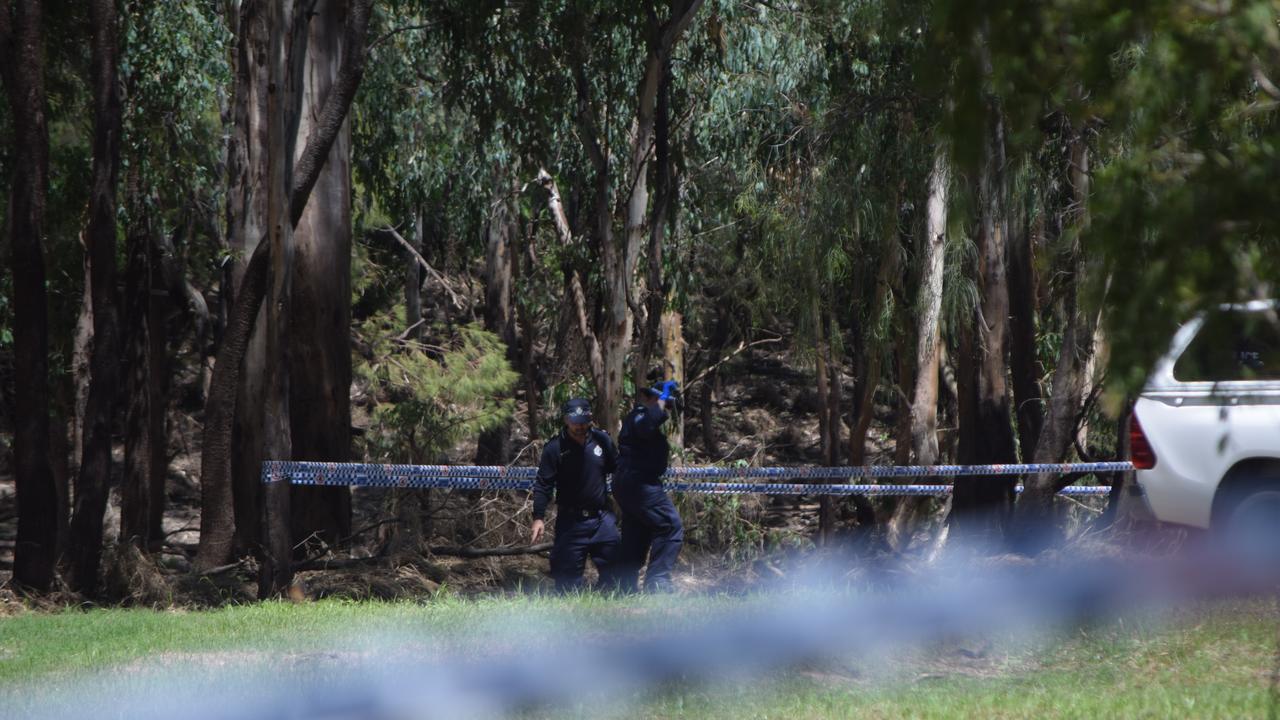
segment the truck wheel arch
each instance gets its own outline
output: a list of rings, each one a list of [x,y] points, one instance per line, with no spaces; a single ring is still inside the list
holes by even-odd
[[[1280,490],[1280,458],[1258,457],[1239,461],[1228,470],[1219,483],[1213,499],[1210,524],[1211,529],[1220,527],[1237,504],[1247,496],[1263,488]]]

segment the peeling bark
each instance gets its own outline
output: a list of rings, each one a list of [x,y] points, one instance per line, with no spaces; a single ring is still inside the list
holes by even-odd
[[[925,227],[918,254],[921,270],[913,314],[917,319],[914,365],[916,370],[908,412],[909,453],[903,462],[918,465],[934,465],[939,459],[937,427],[941,345],[940,325],[947,224],[948,189],[950,180],[950,170],[945,148],[935,149],[934,165],[928,180]],[[889,541],[891,546],[900,551],[910,540],[910,533],[928,500],[921,498],[901,498],[889,525]]]
[[[289,331],[286,347],[290,352],[289,393],[292,459],[349,463],[351,459],[351,318],[351,143],[349,125],[341,123],[292,236],[295,250],[291,271]],[[315,136],[326,119],[322,99],[330,95],[340,76],[347,49],[341,45],[347,9],[345,0],[318,0],[305,27],[295,33],[307,36],[305,53],[293,51],[304,63],[296,91],[300,94],[297,132],[303,137]],[[351,533],[351,490],[347,487],[297,487],[290,491],[290,517],[295,544],[311,537],[331,545]]]
[[[949,164],[944,149],[935,151],[934,166],[929,178],[926,226],[920,254],[922,270],[915,311],[919,319],[916,352],[917,373],[911,401],[911,441],[914,464],[931,465],[938,461],[937,414],[939,391],[941,337],[940,324],[944,279],[943,275],[946,243],[948,194],[950,178]]]
[[[206,411],[202,463],[202,513],[200,550],[195,564],[200,571],[224,565],[231,552],[231,538],[234,531],[230,474],[232,422],[242,360],[266,291],[268,263],[268,252],[264,251],[255,250],[244,275],[243,287],[237,292],[227,334],[231,336],[233,326],[240,335],[232,342],[225,338],[214,369]],[[337,107],[345,114],[355,95],[364,66],[364,50],[371,0],[352,0],[345,33],[349,41],[340,79],[326,99],[321,114],[323,119],[308,139],[301,156],[327,156],[343,123],[328,122]],[[289,203],[291,224],[296,222],[321,169],[317,163],[297,163],[293,169]],[[253,4],[244,2],[242,10]]]

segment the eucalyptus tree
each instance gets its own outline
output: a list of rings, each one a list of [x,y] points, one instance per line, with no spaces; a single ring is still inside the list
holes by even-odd
[[[241,127],[253,114],[257,119],[249,126],[268,130],[272,123],[296,117],[296,105],[249,107],[249,87],[238,83],[232,116],[242,136],[247,137],[246,156],[267,158],[269,153],[285,151],[274,170],[278,182],[272,183],[264,173],[259,185],[270,192],[282,185],[275,225],[271,225],[270,202],[261,204],[268,214],[255,229],[275,228],[276,256],[260,234],[238,289],[212,379],[207,407],[202,460],[202,529],[197,564],[200,569],[213,568],[228,559],[237,520],[233,511],[230,471],[233,420],[240,381],[240,366],[270,283],[274,302],[287,303],[287,275],[293,271],[290,254],[292,228],[301,218],[311,192],[340,133],[364,71],[366,35],[372,0],[351,0],[343,30],[343,59],[337,76],[303,144],[297,143],[296,124],[291,119],[275,137],[279,144],[274,146],[268,133],[248,133]],[[240,438],[247,448],[265,447],[267,452],[287,460],[290,453],[286,354],[278,356],[274,365],[267,359],[275,384],[265,392],[272,399],[265,408],[264,436]],[[258,33],[243,25],[237,33],[238,59],[245,60],[269,49],[273,33],[306,35],[305,11],[297,17],[287,14],[278,18],[282,25],[265,24],[265,32]],[[276,592],[288,583],[291,549],[287,531],[274,525],[263,576],[263,591]],[[274,323],[268,318],[268,351],[283,352],[284,336],[270,337],[270,330],[284,331],[288,317],[276,316]],[[279,482],[270,488],[275,495],[265,498],[270,512],[278,519],[287,511],[287,496],[280,497]],[[296,68],[305,59],[305,42],[293,41],[282,68]],[[302,75],[293,72],[275,78],[296,91]],[[255,7],[242,7],[242,17],[253,21]],[[237,227],[241,218],[232,216],[227,225]]]
[[[90,595],[95,594],[103,540],[103,519],[108,498],[114,411],[120,376],[120,330],[116,259],[117,211],[116,190],[120,157],[121,105],[118,80],[119,42],[118,14],[114,0],[98,0],[90,4],[92,35],[91,81],[94,112],[93,151],[93,176],[86,239],[93,324],[89,393],[84,419],[84,451],[76,481],[68,563],[70,587]]]
[[[899,399],[898,457],[907,462],[914,437],[929,432],[911,427],[915,367],[932,367],[932,361],[916,354],[937,348],[937,325],[917,333],[916,318],[929,315],[927,308],[916,308],[915,286],[934,287],[941,298],[941,265],[928,262],[929,276],[912,272],[917,236],[923,236],[921,208],[926,202],[936,98],[918,90],[912,77],[921,48],[919,8],[853,3],[802,5],[785,14],[763,6],[737,23],[729,22],[727,69],[744,77],[715,89],[710,105],[724,114],[706,122],[710,139],[703,142],[722,152],[720,162],[732,166],[739,192],[735,202],[756,241],[748,252],[753,264],[775,276],[761,278],[758,308],[776,318],[791,318],[816,371],[821,457],[827,464],[839,464],[843,459],[841,365],[851,364],[855,381],[849,420],[848,463],[863,464],[875,392],[888,368]],[[945,182],[937,183],[941,213],[936,223],[945,223]],[[922,258],[946,245],[936,242],[920,247]],[[936,387],[936,371],[922,376],[925,390]],[[867,521],[870,506],[863,501],[858,512]],[[824,513],[824,529],[831,526],[830,513]]]
[[[616,428],[625,378],[625,364],[638,314],[645,312],[637,296],[637,270],[650,222],[649,181],[661,85],[665,69],[702,4],[702,0],[675,0],[623,6],[586,1],[442,6],[435,10],[452,43],[447,65],[459,97],[488,121],[501,120],[514,144],[522,149],[540,145],[544,154],[576,137],[574,152],[588,164],[587,176],[573,177],[573,195],[580,191],[589,204],[583,233],[572,213],[575,239],[587,235],[600,272],[601,313],[581,304],[575,312],[591,321],[579,327],[600,402],[598,406],[602,426]]]
[[[294,232],[295,253],[290,290],[292,307],[287,343],[290,348],[289,401],[293,459],[342,462],[351,461],[351,360],[352,144],[349,120],[341,117],[331,150],[320,161],[322,167]],[[346,53],[367,52],[365,44],[343,33],[353,15],[352,3],[338,0],[321,0],[309,13],[305,56],[299,86],[296,137],[315,135],[327,100],[340,79]],[[300,540],[314,534],[327,543],[337,541],[351,533],[350,489],[338,488],[293,488],[290,513],[293,537]]]
[[[45,78],[43,6],[39,0],[21,0],[0,5],[0,78],[4,82],[13,130],[13,172],[5,216],[13,277],[13,335],[15,363],[14,417],[22,419],[16,424],[14,442],[18,521],[13,577],[16,585],[39,592],[48,591],[54,579],[60,506],[49,457],[48,324],[43,240],[49,177],[49,143]]]
[[[166,418],[173,370],[189,360],[197,365],[195,398],[202,398],[206,374],[204,358],[214,328],[203,292],[224,251],[221,227],[212,213],[222,181],[219,176],[221,123],[215,112],[227,74],[224,49],[228,34],[212,8],[166,3],[129,2],[123,6],[122,22],[125,39],[121,47],[123,196],[127,261],[121,335],[124,346],[126,406],[120,540],[137,542],[143,549],[162,541],[168,454]],[[174,351],[187,331],[191,331],[193,357],[185,358]]]

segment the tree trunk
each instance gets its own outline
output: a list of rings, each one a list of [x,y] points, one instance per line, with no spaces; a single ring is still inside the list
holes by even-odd
[[[73,387],[72,455],[74,467],[78,468],[83,456],[84,442],[83,432],[86,427],[86,416],[91,374],[90,369],[93,339],[93,314],[91,265],[84,231],[79,238],[83,254],[81,275],[83,286],[73,345],[71,363],[71,376]]]
[[[195,568],[199,573],[224,564],[231,554],[233,533],[236,529],[231,494],[231,447],[236,395],[241,375],[241,360],[245,355],[254,331],[267,284],[269,253],[267,244],[259,243],[249,263],[229,319],[217,357],[207,402],[202,450],[202,503],[200,536]],[[262,487],[259,479],[255,489]]]
[[[943,290],[950,173],[945,147],[935,148],[934,165],[928,180],[928,195],[926,205],[926,223],[919,253],[921,272],[913,314],[918,318],[914,364],[917,369],[909,407],[908,429],[910,452],[908,462],[917,465],[934,465],[938,460],[937,414],[940,367],[940,321]],[[897,510],[890,522],[890,541],[893,548],[903,550],[904,541],[909,542],[911,529],[927,501],[923,498],[908,497],[899,499]]]
[[[1005,141],[1002,109],[994,98],[988,98],[989,122],[986,132],[984,162],[981,171],[979,194],[981,225],[979,236],[979,307],[974,317],[974,327],[976,396],[973,411],[974,462],[981,464],[1004,464],[1016,461],[1006,376],[1006,331],[1009,313],[1008,287],[1006,278],[1007,194],[1005,175]],[[1003,540],[1014,496],[1015,479],[1011,477],[956,478],[950,525],[959,539],[981,549],[994,549]]]
[[[242,361],[266,290],[269,255],[261,240],[245,271],[243,286],[236,294],[225,338],[211,379],[203,441],[201,540],[195,567],[205,570],[224,564],[230,552],[233,531],[230,462],[233,417]],[[372,0],[352,0],[345,32],[347,49],[338,81],[327,97],[314,131],[309,137],[301,159],[293,168],[289,205],[289,221],[292,225],[298,221],[321,168],[320,160],[327,156],[340,131],[363,74],[365,58],[365,41]]]
[[[270,247],[269,289],[266,305],[266,343],[267,378],[263,400],[264,460],[292,460],[292,443],[290,405],[291,358],[294,354],[289,347],[295,255],[293,227],[289,214],[289,183],[292,155],[286,133],[295,93],[303,92],[298,83],[301,79],[288,73],[288,51],[285,45],[287,19],[291,18],[293,3],[288,0],[283,3],[269,3],[268,27],[272,29],[267,57],[268,71],[267,215]],[[288,531],[290,524],[290,485],[283,481],[265,485],[263,496],[264,555],[260,569],[259,598],[265,598],[282,592],[292,581],[292,544]]]
[[[1071,145],[1071,168],[1072,204],[1081,214],[1075,221],[1077,229],[1070,231],[1071,242],[1066,278],[1065,314],[1067,322],[1057,363],[1052,380],[1051,393],[1040,443],[1033,461],[1037,463],[1063,462],[1074,445],[1078,414],[1084,402],[1085,390],[1089,382],[1088,370],[1094,350],[1094,336],[1099,323],[1099,307],[1080,307],[1078,283],[1084,272],[1084,256],[1079,244],[1080,232],[1087,224],[1087,208],[1089,188],[1089,154],[1085,140],[1078,136]],[[1058,536],[1051,513],[1056,493],[1071,481],[1055,475],[1037,475],[1027,478],[1026,489],[1017,505],[1016,541],[1024,551],[1036,552],[1053,543]]]
[[[107,502],[112,462],[111,453],[114,408],[120,370],[119,322],[116,295],[116,185],[119,163],[121,108],[117,78],[117,18],[114,0],[94,0],[90,7],[93,34],[91,67],[94,104],[93,174],[87,236],[91,273],[93,308],[93,342],[89,396],[85,411],[83,458],[76,477],[74,509],[70,532],[70,586],[90,596],[95,595],[103,540],[103,520]]]
[[[667,226],[675,211],[670,150],[670,127],[669,116],[672,73],[670,59],[664,64],[655,109],[654,156],[655,195],[649,225],[649,237],[645,278],[641,291],[643,315],[639,330],[639,341],[633,370],[635,387],[640,387],[649,383],[651,364],[656,354],[662,328],[667,291],[662,275],[663,253]],[[669,380],[671,369],[664,365],[660,374]]]
[[[1021,233],[1011,239],[1009,247],[1009,264],[1008,287],[1010,306],[1010,364],[1021,458],[1026,461],[1035,456],[1043,419],[1042,401],[1039,380],[1042,370],[1037,358],[1036,343],[1037,280],[1034,263],[1033,230],[1030,223],[1023,221]]]
[[[815,351],[815,374],[817,389],[820,450],[824,465],[833,465],[831,460],[835,451],[832,444],[833,436],[830,425],[832,417],[830,405],[831,395],[829,387],[831,377],[828,369],[830,354],[821,311],[816,296],[811,305],[815,331],[817,339]],[[825,545],[830,542],[833,529],[834,517],[830,495],[819,495],[819,544]]]
[[[828,438],[826,442],[827,453],[824,459],[826,464],[833,467],[842,464],[841,402],[842,388],[840,360],[832,350],[833,344],[838,328],[834,310],[828,308],[827,321],[824,328],[827,380],[827,397],[824,404],[827,415],[826,425]],[[832,496],[824,495],[820,501],[820,532],[823,525],[827,529],[822,532],[824,542],[830,543],[835,531],[835,501]]]
[[[55,412],[50,421],[49,460],[55,485],[57,534],[55,558],[65,557],[70,535],[71,469],[70,434],[67,430],[73,422],[69,422]],[[55,393],[61,392],[65,395],[70,390],[65,383],[59,383],[59,389],[54,389]],[[71,403],[55,401],[54,406],[69,407]]]
[[[895,387],[896,410],[894,433],[894,465],[908,465],[911,459],[913,435],[911,397],[907,394],[915,384],[915,344],[905,309],[900,309],[896,332],[894,356],[896,380]],[[919,502],[917,498],[908,496],[894,499],[892,512],[887,523],[886,537],[889,547],[898,552],[906,552],[913,539]]]
[[[119,542],[132,543],[145,550],[151,535],[150,527],[151,439],[152,397],[150,391],[152,373],[149,335],[156,330],[150,323],[149,305],[152,291],[150,259],[151,252],[150,221],[139,187],[138,171],[134,169],[128,175],[126,197],[131,219],[126,238],[126,252],[127,258],[123,323],[124,348],[127,360],[124,471],[121,489],[121,521],[119,533]]]
[[[218,399],[217,366],[222,363],[223,351],[218,354],[206,404],[205,451],[208,455],[212,428],[219,428],[222,414],[214,405],[229,404],[230,459],[215,483],[213,467],[223,467],[219,453],[202,460],[201,554],[212,553],[207,567],[224,565],[233,553],[241,554],[255,551],[259,544],[262,443],[260,402],[264,391],[265,317],[255,304],[250,319],[238,318],[233,302],[222,337],[222,349],[236,349],[236,381],[226,391],[232,396]],[[233,91],[228,159],[227,226],[228,244],[237,258],[232,268],[230,285],[224,284],[223,295],[238,299],[251,284],[265,288],[265,279],[249,279],[249,267],[266,232],[266,168],[268,67],[261,59],[265,55],[268,35],[265,4],[257,0],[240,4],[235,60],[235,85]],[[259,272],[265,277],[265,257]]]
[[[851,425],[851,434],[849,442],[849,465],[864,465],[866,461],[866,440],[874,415],[874,396],[880,381],[882,366],[881,348],[874,342],[872,324],[880,317],[889,298],[893,276],[899,269],[896,241],[898,233],[895,211],[891,229],[885,233],[886,241],[880,255],[870,311],[864,316],[868,319],[859,332],[855,331],[859,353],[859,372],[855,389],[855,405]],[[890,206],[895,208],[899,206],[898,192],[894,191]]]
[[[520,331],[521,362],[524,381],[528,430],[528,440],[532,443],[538,439],[538,418],[539,392],[534,342],[535,332],[534,321],[529,309],[530,302],[522,297],[523,293],[515,299]],[[523,235],[525,249],[517,260],[513,262],[513,284],[518,285],[522,280],[532,278],[534,274],[535,260],[533,245],[534,228],[531,222],[528,229]]]
[[[351,147],[349,125],[342,124],[295,230],[288,340],[291,432],[293,460],[349,462],[351,442],[350,264],[352,236],[351,213]],[[347,13],[346,0],[320,0],[311,12],[301,86],[300,137],[313,135],[327,96],[338,79],[343,53],[343,28]],[[294,543],[312,537],[331,545],[351,533],[351,491],[349,487],[298,487],[292,488],[290,513]]]
[[[148,372],[146,392],[148,396],[148,409],[147,446],[150,452],[148,467],[148,548],[157,549],[165,540],[163,521],[166,499],[166,484],[168,472],[167,398],[169,394],[170,362],[167,339],[167,315],[172,295],[165,291],[169,286],[161,276],[160,268],[163,262],[161,249],[153,242],[149,249],[149,260],[151,290],[147,302],[147,334]],[[160,234],[152,227],[153,240]],[[198,352],[197,357],[203,363]]]
[[[511,206],[510,189],[505,182],[500,182],[498,191],[490,204],[491,209],[486,228],[486,261],[484,278],[486,299],[484,317],[486,329],[496,334],[506,346],[506,358],[514,366],[520,359],[513,305],[513,271],[516,260],[515,249],[518,232],[514,210]],[[480,433],[475,459],[477,465],[505,465],[511,460],[511,421],[507,420],[500,425]]]
[[[44,257],[41,245],[45,227],[49,147],[46,108],[42,6],[41,0],[20,0],[0,6],[0,52],[12,51],[11,57],[1,57],[3,78],[9,100],[14,142],[12,161],[14,170],[5,220],[12,249],[14,372],[14,418],[22,418],[14,427],[14,448],[18,525],[14,554],[13,581],[16,586],[42,593],[49,590],[54,578],[59,506],[49,456],[48,328]]]
[[[686,380],[684,353],[683,320],[682,314],[673,310],[663,311],[660,325],[664,362],[664,379],[675,380],[683,390]],[[673,445],[680,450],[684,447],[685,413],[684,403],[688,401],[682,391],[680,410],[674,417],[668,432]]]
[[[422,270],[415,256],[422,253],[424,242],[425,213],[420,210],[414,220],[414,231],[410,240],[411,250],[405,252],[404,280],[405,284],[405,297],[406,337],[413,340],[418,340],[423,336],[421,291],[422,281]]]
[[[929,178],[926,224],[920,258],[922,272],[915,309],[919,319],[916,349],[916,366],[918,370],[911,403],[911,443],[915,465],[932,465],[938,461],[937,415],[940,368],[940,321],[943,290],[950,174],[948,161],[944,147],[935,150],[934,166]]]
[[[874,417],[874,400],[875,392],[878,387],[881,368],[881,361],[878,352],[870,352],[863,355],[858,381],[858,387],[855,393],[856,403],[852,412],[854,422],[849,439],[849,465],[866,465],[866,442],[870,427]]]
[[[595,329],[601,352],[600,368],[595,377],[598,399],[596,413],[599,425],[615,436],[619,428],[625,361],[630,350],[635,311],[638,305],[635,295],[635,271],[646,230],[649,203],[648,172],[657,113],[657,100],[664,69],[681,37],[704,0],[683,0],[672,8],[670,17],[660,25],[655,17],[650,18],[650,39],[637,92],[637,103],[630,136],[628,159],[621,185],[628,189],[624,196],[623,234],[620,243],[613,233],[611,189],[614,180],[584,67],[579,64],[576,76],[579,133],[596,172],[594,195],[595,234],[601,250],[604,281],[604,307],[600,326]]]
[[[730,320],[729,309],[722,303],[713,302],[715,319],[707,354],[708,362],[711,366],[705,374],[699,400],[700,408],[700,419],[703,449],[708,459],[715,460],[719,455],[719,445],[714,426],[714,403],[718,394],[720,373],[715,364],[719,362],[729,342],[730,336]]]

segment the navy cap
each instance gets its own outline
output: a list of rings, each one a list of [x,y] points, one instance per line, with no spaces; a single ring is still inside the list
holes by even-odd
[[[562,413],[565,419],[574,423],[585,423],[591,421],[592,415],[590,405],[587,400],[580,398],[574,398],[567,401],[562,408]]]
[[[651,397],[658,398],[661,396],[661,391],[655,387],[640,387],[637,394],[639,394]]]

